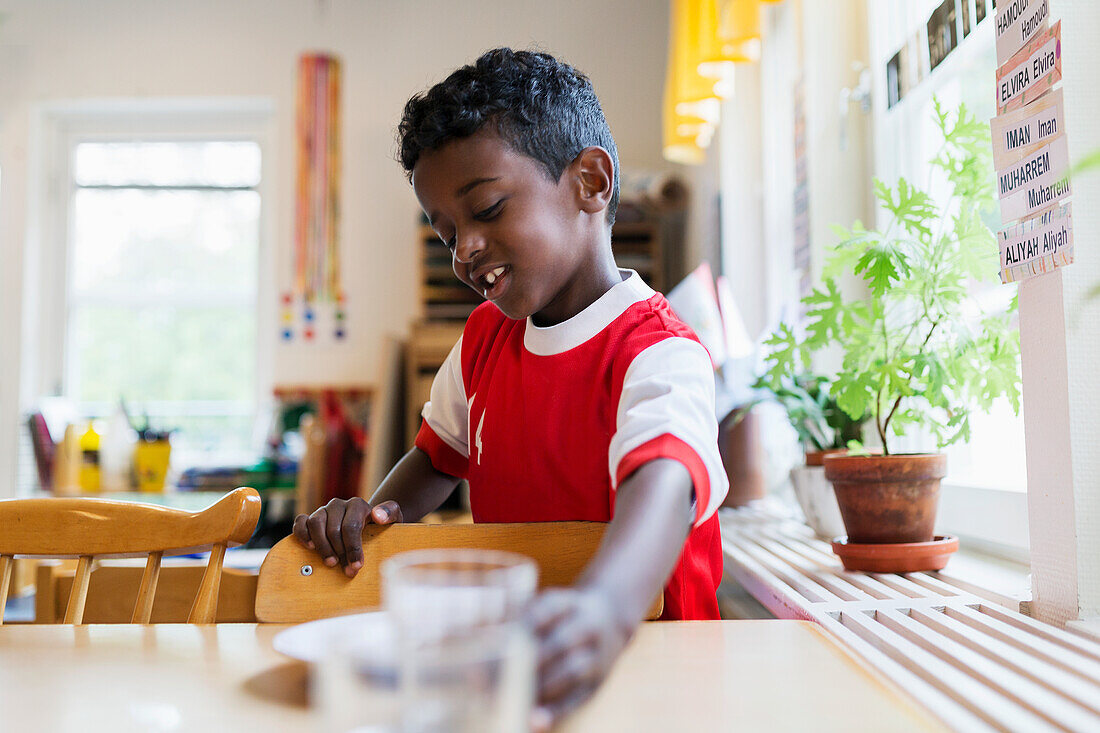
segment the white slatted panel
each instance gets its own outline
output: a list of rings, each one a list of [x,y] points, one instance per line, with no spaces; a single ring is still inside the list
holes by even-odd
[[[821,624],[878,671],[922,703],[952,729],[963,731],[1100,731],[1100,644],[997,605],[939,577],[937,573],[883,574],[846,572],[828,544],[816,538],[806,525],[756,508],[720,512],[727,572],[778,617],[808,619]]]

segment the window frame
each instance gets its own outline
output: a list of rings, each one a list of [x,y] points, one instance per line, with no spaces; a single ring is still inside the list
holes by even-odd
[[[37,287],[24,298],[31,307],[30,321],[39,325],[24,337],[24,346],[35,354],[35,368],[25,372],[24,396],[61,395],[67,394],[68,319],[73,306],[70,301],[72,240],[70,215],[74,184],[71,166],[75,146],[81,142],[246,140],[259,144],[263,171],[256,189],[260,199],[257,285],[253,304],[256,315],[255,383],[252,403],[258,411],[269,398],[273,387],[275,247],[273,222],[276,163],[273,153],[274,103],[262,98],[188,99],[94,100],[43,105],[36,111],[32,149],[42,174],[37,186],[38,211],[31,216],[37,227],[37,236],[28,237],[28,244],[38,243]]]

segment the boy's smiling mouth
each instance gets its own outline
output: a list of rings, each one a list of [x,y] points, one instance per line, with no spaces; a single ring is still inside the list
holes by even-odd
[[[478,290],[487,300],[493,300],[501,295],[507,286],[512,267],[505,265],[483,268],[473,274],[472,279]]]

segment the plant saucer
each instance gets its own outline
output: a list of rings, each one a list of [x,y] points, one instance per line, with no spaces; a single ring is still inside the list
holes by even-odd
[[[950,557],[959,547],[958,538],[951,536],[936,536],[933,540],[926,542],[904,543],[849,543],[846,537],[837,537],[831,544],[834,553],[840,557],[846,570],[886,573],[903,573],[923,571],[940,570],[946,565]]]

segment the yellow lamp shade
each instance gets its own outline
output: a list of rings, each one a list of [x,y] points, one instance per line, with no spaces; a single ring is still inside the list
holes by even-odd
[[[674,75],[670,72],[666,78],[663,111],[663,142],[662,153],[664,158],[672,162],[690,165],[702,164],[705,159],[705,149],[710,143],[717,121],[715,110],[721,106],[716,99],[698,100],[691,102],[678,101],[676,94],[677,89]]]
[[[714,80],[700,75],[698,69],[703,53],[703,11],[701,0],[672,0],[668,71],[672,85],[671,94],[677,102],[696,102],[701,100],[718,98],[714,90]]]
[[[736,10],[747,14],[747,9],[735,9],[733,0],[697,0],[699,4],[700,22],[700,55],[698,69],[703,77],[720,78],[732,75],[732,64],[755,62],[759,60],[759,14],[757,11],[756,39],[750,36],[740,37],[744,32],[738,29]]]
[[[692,164],[701,163],[719,120],[720,100],[732,97],[734,64],[759,61],[761,30],[761,0],[671,0],[671,14],[668,64],[664,105],[664,157],[673,161]]]
[[[667,131],[662,152],[664,158],[668,161],[685,165],[698,165],[704,163],[706,155],[705,149],[699,145],[694,136],[676,133],[670,135]]]
[[[760,0],[718,0],[719,20],[718,36],[723,42],[736,44],[753,39],[759,40],[761,36],[761,15]]]

